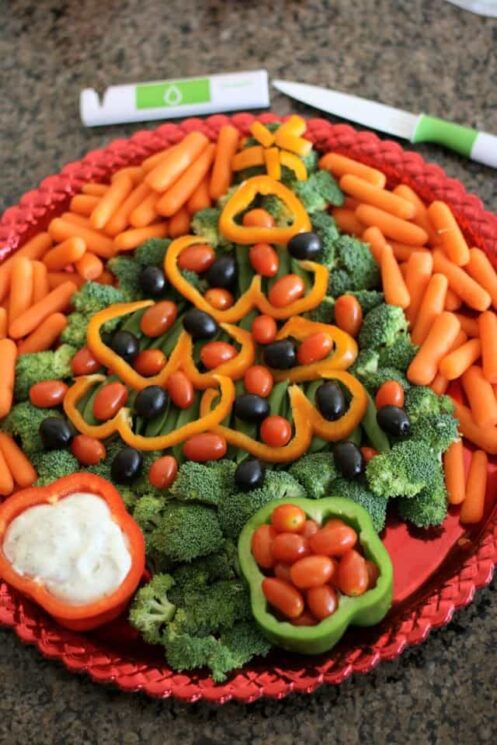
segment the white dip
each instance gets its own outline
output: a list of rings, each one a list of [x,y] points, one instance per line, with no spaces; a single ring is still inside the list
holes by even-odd
[[[131,557],[126,536],[112,518],[110,510],[104,500],[95,494],[78,492],[62,499],[52,505],[45,504],[29,508],[15,518],[8,527],[3,544],[3,552],[18,574],[31,577],[45,586],[47,590],[57,598],[69,604],[79,605],[93,602],[112,593],[122,582],[131,568]]]

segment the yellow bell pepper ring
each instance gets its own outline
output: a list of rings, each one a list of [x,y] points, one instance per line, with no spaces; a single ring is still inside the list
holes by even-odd
[[[219,228],[225,237],[239,244],[250,245],[261,242],[285,244],[295,235],[301,232],[309,232],[312,228],[309,217],[303,205],[293,192],[281,183],[265,175],[251,177],[242,183],[225,205],[219,220]],[[236,217],[250,206],[255,197],[260,194],[264,196],[275,195],[283,202],[293,217],[293,221],[291,225],[284,227],[272,227],[244,226],[236,222]]]
[[[242,378],[249,367],[254,364],[256,353],[256,348],[251,333],[245,329],[232,325],[222,323],[221,328],[240,344],[241,348],[237,355],[230,360],[221,364],[211,372],[201,373],[196,366],[193,359],[191,342],[189,351],[184,354],[181,365],[184,372],[197,389],[204,389],[210,387],[215,386],[218,376],[227,376],[234,381]]]
[[[322,417],[318,409],[309,402],[309,415],[314,433],[319,437],[328,441],[336,441],[346,439],[363,419],[368,406],[368,398],[366,390],[354,376],[342,370],[334,370],[332,371],[324,371],[321,376],[325,379],[331,379],[339,381],[348,389],[352,397],[347,410],[343,416],[334,421],[329,421]]]
[[[82,376],[77,378],[72,386],[67,391],[63,401],[63,407],[66,415],[79,433],[101,440],[107,438],[117,432],[123,436],[123,432],[127,432],[132,423],[131,411],[126,407],[121,408],[113,418],[106,421],[101,424],[93,425],[87,423],[82,414],[77,407],[79,402],[90,389],[99,383],[103,383],[106,379],[105,375],[95,374],[94,375]]]
[[[324,298],[327,291],[329,275],[328,269],[323,265],[310,261],[300,261],[300,267],[305,270],[314,274],[314,280],[313,285],[309,292],[303,297],[282,308],[276,307],[272,305],[264,294],[260,292],[256,304],[261,313],[270,315],[277,320],[284,320],[311,310],[318,306]]]
[[[295,154],[284,150],[280,150],[280,164],[293,171],[293,172],[298,181],[306,181],[308,176],[306,167],[303,161]]]
[[[253,137],[265,148],[269,148],[273,145],[274,141],[274,135],[265,125],[258,121],[254,121],[250,127],[250,131]]]

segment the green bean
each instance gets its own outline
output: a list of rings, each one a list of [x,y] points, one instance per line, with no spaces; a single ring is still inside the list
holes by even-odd
[[[180,335],[183,329],[183,325],[182,318],[176,318],[175,322],[165,334],[155,339],[151,346],[154,348],[160,348],[168,358],[169,357],[177,343]]]
[[[190,407],[180,410],[175,426],[175,430],[179,429],[184,426],[194,421],[199,418],[200,398],[201,394],[197,394],[194,401]],[[183,443],[179,443],[172,448],[174,456],[179,464],[183,462],[184,458],[182,450]]]
[[[242,245],[237,245],[235,250],[238,272],[238,289],[241,296],[247,290],[251,283],[254,275],[254,273],[249,260],[249,250],[248,246]]]
[[[177,412],[178,411],[169,399],[168,404],[164,412],[160,415],[152,419],[147,423],[144,434],[147,437],[154,437],[162,434],[166,434],[174,428]]]
[[[275,384],[268,398],[268,402],[270,410],[270,415],[281,415],[281,412],[284,406],[287,395],[288,385],[289,385],[288,381],[283,381]]]
[[[304,281],[305,292],[307,292],[310,286],[309,274],[306,270],[302,269],[299,261],[292,258],[290,263],[291,267],[292,273],[300,277]]]
[[[377,410],[374,402],[371,396],[368,393],[368,406],[362,422],[366,436],[371,446],[379,452],[384,452],[390,450],[390,442],[385,432],[378,425],[376,416],[377,414]]]

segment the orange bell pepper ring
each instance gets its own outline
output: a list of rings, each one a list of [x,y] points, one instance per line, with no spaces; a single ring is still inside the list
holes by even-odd
[[[192,351],[192,345],[190,340],[190,350],[186,351],[182,359],[181,367],[194,386],[199,389],[204,389],[216,385],[217,376],[227,376],[233,380],[238,380],[242,378],[249,367],[254,364],[256,352],[256,348],[251,333],[243,328],[223,323],[220,327],[240,344],[241,348],[238,354],[230,360],[221,364],[212,372],[201,373],[196,366],[193,360]]]
[[[260,175],[248,179],[242,183],[224,206],[219,221],[219,228],[224,236],[237,244],[250,245],[261,242],[285,244],[295,235],[301,232],[307,232],[312,230],[310,219],[303,205],[294,193],[280,182],[273,179],[266,175]],[[252,201],[258,194],[265,195],[275,195],[283,202],[293,217],[293,221],[289,226],[277,227],[244,226],[236,222],[237,216],[251,205]]]
[[[334,421],[329,421],[322,417],[318,409],[309,402],[309,415],[314,434],[328,441],[336,441],[346,439],[363,419],[368,405],[368,397],[365,389],[358,379],[349,373],[342,370],[329,370],[321,372],[321,377],[340,381],[348,390],[352,397],[347,410],[343,416]]]
[[[83,631],[93,629],[117,617],[124,609],[133,595],[142,577],[145,564],[145,547],[143,535],[138,525],[127,511],[122,499],[115,487],[107,481],[99,476],[85,472],[79,472],[59,479],[44,487],[30,487],[13,495],[0,506],[0,546],[2,546],[5,535],[9,526],[15,518],[30,508],[41,505],[53,505],[76,492],[91,493],[103,499],[109,509],[113,520],[126,536],[131,559],[131,566],[126,576],[117,589],[109,594],[89,603],[74,605],[57,598],[37,579],[17,572],[0,547],[0,577],[17,590],[36,602],[62,625],[70,629]]]

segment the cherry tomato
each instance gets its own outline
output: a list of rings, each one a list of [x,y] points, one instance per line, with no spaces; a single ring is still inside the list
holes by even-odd
[[[248,211],[245,214],[242,221],[244,226],[249,227],[261,227],[270,228],[274,226],[274,219],[266,210],[259,208]]]
[[[177,315],[177,307],[175,303],[171,301],[166,300],[154,304],[146,309],[140,321],[140,329],[145,335],[153,338],[158,337],[165,333],[173,324]]]
[[[107,454],[105,445],[98,439],[82,434],[78,434],[72,439],[70,447],[72,453],[81,465],[88,466],[95,465],[105,459]]]
[[[331,526],[327,526],[320,529],[315,535],[311,536],[309,540],[312,551],[317,554],[321,554],[327,556],[341,556],[347,552],[355,546],[357,541],[357,534],[350,526],[344,525]]]
[[[166,388],[173,404],[182,409],[185,409],[190,407],[194,401],[195,393],[194,387],[192,383],[183,371],[179,370],[173,372],[169,377],[166,384]]]
[[[290,504],[284,504],[276,507],[273,511],[271,517],[271,523],[276,531],[279,533],[285,532],[294,533],[300,533],[305,525],[306,519],[305,512],[298,506]]]
[[[223,436],[210,432],[204,432],[190,437],[183,445],[183,453],[187,459],[199,462],[206,462],[210,460],[217,460],[224,457],[227,451],[227,442]]]
[[[338,565],[337,574],[337,581],[338,587],[342,593],[353,597],[361,595],[368,589],[369,581],[369,575],[365,558],[353,549],[344,554]]]
[[[313,535],[319,530],[319,526],[317,522],[311,519],[307,519],[304,524],[301,533],[304,537],[309,538]]]
[[[401,384],[394,380],[390,380],[381,385],[376,394],[375,401],[377,409],[379,409],[385,406],[390,405],[402,408],[404,404],[404,390]]]
[[[103,421],[111,419],[126,403],[128,399],[128,392],[126,388],[122,383],[116,382],[112,382],[101,387],[96,394],[93,403],[93,413],[96,419]]]
[[[322,527],[323,529],[339,527],[348,527],[346,523],[342,520],[338,518],[330,518]]]
[[[266,577],[262,582],[262,589],[265,597],[269,604],[278,610],[288,618],[298,618],[302,613],[304,609],[304,600],[302,594],[288,583],[278,578]]]
[[[214,369],[234,358],[238,353],[237,349],[231,344],[221,341],[213,341],[205,344],[200,351],[200,357],[201,361],[208,370]]]
[[[273,387],[274,382],[273,377],[269,369],[261,365],[255,365],[248,368],[244,376],[244,383],[246,391],[249,393],[255,394],[265,398],[269,396]]]
[[[357,336],[362,324],[363,316],[362,309],[357,299],[352,295],[342,295],[337,300],[334,307],[335,322],[338,327],[353,337]]]
[[[366,560],[366,566],[368,573],[368,589],[373,589],[376,585],[379,574],[379,570],[377,565],[371,560]]]
[[[295,274],[289,274],[278,279],[270,289],[268,295],[269,302],[276,308],[284,308],[303,296],[305,291],[305,286],[301,277]]]
[[[336,570],[335,562],[327,556],[316,555],[307,556],[298,560],[291,566],[290,573],[291,579],[293,584],[300,589],[308,589],[312,587],[317,587],[326,584],[332,577]]]
[[[333,347],[333,341],[329,334],[322,332],[312,334],[302,341],[297,352],[297,357],[299,364],[304,365],[310,364],[324,359],[329,355]]]
[[[378,451],[371,447],[365,446],[364,446],[360,448],[360,449],[364,459],[365,463],[369,463],[370,459],[371,460],[378,455]]]
[[[73,357],[71,361],[71,370],[75,376],[92,374],[99,370],[101,366],[99,361],[95,359],[88,347],[85,346],[78,351]]]
[[[298,534],[285,532],[277,534],[272,543],[272,552],[274,559],[288,564],[292,564],[296,561],[306,556],[310,553],[309,545],[307,539]]]
[[[266,569],[274,567],[275,561],[272,554],[271,547],[273,540],[276,535],[276,532],[273,527],[267,524],[262,524],[253,533],[251,541],[251,549],[255,560],[260,567]]]
[[[250,247],[249,252],[249,259],[252,267],[256,273],[264,277],[273,277],[278,273],[279,261],[278,255],[271,245],[267,243],[257,243]]]
[[[214,309],[223,310],[230,308],[234,304],[234,300],[233,296],[229,290],[222,288],[210,288],[205,293],[204,297]]]
[[[290,422],[285,418],[278,415],[270,415],[264,419],[260,427],[260,437],[264,443],[272,447],[283,447],[288,444],[292,436],[292,427]]]
[[[199,274],[207,271],[214,262],[216,257],[214,249],[210,246],[206,244],[195,244],[189,246],[181,252],[177,261],[178,267],[183,270],[189,270]]]
[[[290,566],[282,562],[278,562],[273,566],[274,575],[279,578],[291,584],[290,571]]]
[[[327,585],[324,585],[319,587],[314,587],[308,590],[306,597],[308,606],[313,616],[319,620],[323,620],[333,614],[337,608],[338,604],[338,597],[336,591],[331,587]]]
[[[47,380],[36,383],[32,385],[29,391],[29,397],[32,404],[39,408],[50,408],[61,404],[69,387],[64,382],[57,380]]]
[[[151,485],[159,489],[167,489],[173,483],[176,478],[178,467],[176,459],[170,455],[165,455],[153,462],[149,470],[149,481]]]
[[[291,619],[292,625],[297,626],[313,626],[317,624],[317,619],[313,617],[309,610],[305,609],[301,615],[295,619]]]
[[[137,372],[144,377],[148,377],[156,375],[163,369],[166,363],[166,357],[161,349],[147,349],[140,351],[134,361],[134,367]]]
[[[275,319],[268,315],[262,314],[255,318],[252,324],[251,330],[254,340],[259,344],[267,345],[271,343],[275,340],[278,328]]]

